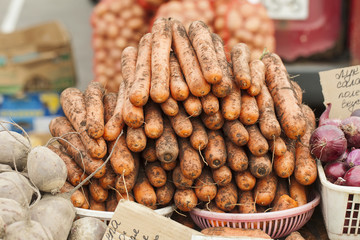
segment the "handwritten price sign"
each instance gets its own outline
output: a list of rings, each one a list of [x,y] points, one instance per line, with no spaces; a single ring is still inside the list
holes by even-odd
[[[324,104],[332,103],[330,118],[338,118],[343,119],[349,116],[355,109],[360,108],[360,66],[353,66],[351,67],[343,68],[320,72],[320,81],[324,98]]]

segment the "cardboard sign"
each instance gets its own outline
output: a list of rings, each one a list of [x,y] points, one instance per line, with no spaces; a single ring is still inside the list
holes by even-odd
[[[320,77],[320,81],[324,98],[324,105],[326,106],[328,102],[332,104],[330,113],[329,117],[343,119],[350,116],[350,115],[355,109],[360,108],[360,65],[336,69],[328,71],[319,72]]]

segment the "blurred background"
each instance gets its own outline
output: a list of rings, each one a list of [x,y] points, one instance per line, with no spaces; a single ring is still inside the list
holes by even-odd
[[[228,51],[238,42],[245,42],[251,48],[252,58],[259,58],[264,50],[278,53],[285,63],[291,78],[300,84],[304,92],[303,101],[314,109],[317,116],[325,109],[318,72],[359,64],[360,54],[359,44],[355,41],[359,36],[359,27],[354,24],[359,18],[355,13],[360,11],[360,1],[322,0],[180,0],[104,0],[100,1],[92,0],[1,0],[0,5],[0,115],[2,119],[18,119],[27,130],[47,131],[45,123],[55,115],[61,114],[58,98],[59,92],[66,87],[75,86],[83,91],[90,81],[99,81],[105,84],[108,91],[117,91],[118,85],[122,79],[119,64],[122,49],[127,46],[136,46],[141,36],[149,30],[154,19],[158,17],[173,17],[179,19],[187,26],[193,20],[203,20],[211,30],[221,36]]]

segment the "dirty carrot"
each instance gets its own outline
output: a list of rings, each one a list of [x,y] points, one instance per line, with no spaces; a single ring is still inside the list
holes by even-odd
[[[260,92],[262,87],[265,83],[265,67],[264,63],[260,60],[259,59],[255,59],[251,61],[250,60],[249,69],[250,67],[251,84],[249,88],[247,89],[247,93],[251,96],[257,96]]]
[[[238,146],[244,146],[248,143],[249,139],[249,134],[245,127],[244,126],[238,119],[230,121],[227,120],[225,121],[223,127],[224,135],[229,138],[232,142]]]
[[[137,128],[133,128],[129,127],[127,128],[126,137],[126,143],[128,148],[133,152],[140,152],[144,150],[146,146],[147,142],[147,138],[143,127]]]
[[[203,123],[208,129],[213,130],[218,130],[222,128],[224,124],[224,118],[220,111],[219,111],[212,115],[208,115],[204,113],[203,112],[200,116]]]
[[[161,111],[159,105],[150,100],[149,100],[147,104],[144,107],[144,120],[145,118],[144,130],[147,137],[151,139],[156,139],[160,137],[162,135],[163,131],[163,119]]]
[[[229,94],[223,98],[220,99],[221,111],[225,119],[231,121],[239,118],[241,110],[241,92],[240,88],[236,85],[234,81],[232,81],[232,88]]]
[[[170,92],[172,97],[177,101],[183,101],[188,98],[190,91],[188,86],[183,76],[180,65],[176,57],[174,52],[170,52]]]
[[[202,106],[203,112],[208,115],[212,115],[219,111],[220,106],[219,105],[219,101],[217,97],[212,93],[210,91],[210,93],[205,96],[204,96],[200,98]]]
[[[220,130],[211,130],[209,131],[208,132],[208,144],[204,150],[204,157],[206,161],[211,168],[218,168],[224,165],[226,161],[227,157],[227,155],[225,143],[222,133]]]
[[[203,150],[207,145],[208,143],[208,137],[205,126],[203,124],[199,118],[195,117],[196,118],[190,118],[193,127],[193,131],[189,139],[190,141],[191,146],[195,149],[199,151]]]
[[[242,90],[241,97],[241,108],[240,112],[239,119],[244,125],[250,125],[254,124],[258,121],[259,117],[259,110],[255,97],[249,95],[247,92],[243,91]]]
[[[250,171],[247,168],[247,170],[240,172],[236,172],[234,173],[234,177],[236,184],[240,190],[244,191],[248,191],[252,190],[255,186],[256,182],[256,178],[252,175]]]
[[[233,66],[233,71],[235,76],[235,80],[237,85],[240,89],[246,89],[250,87],[251,83],[250,66],[249,68],[250,56],[250,50],[248,46],[244,43],[236,43],[231,50],[231,58]]]
[[[156,141],[156,142],[155,146],[157,159],[162,162],[172,162],[176,160],[178,156],[179,152],[178,142],[177,141],[176,134],[171,126],[171,125],[170,121],[166,118],[164,118],[164,128],[163,133]]]
[[[225,138],[225,142],[228,156],[227,161],[228,166],[234,171],[243,171],[247,169],[248,167],[248,158],[244,148],[233,143],[229,138]]]
[[[183,101],[183,106],[188,114],[189,115],[193,117],[199,116],[202,112],[202,107],[201,100],[197,97],[191,94],[189,94],[188,98]]]
[[[165,115],[170,116],[175,116],[177,115],[179,111],[179,107],[178,103],[175,99],[170,96],[169,97],[165,102],[164,102],[160,104],[161,108]]]
[[[178,139],[179,147],[179,160],[180,168],[182,172],[185,177],[191,179],[195,179],[199,177],[202,171],[202,161],[200,156],[198,150],[195,150],[191,145],[188,138],[180,138]]]

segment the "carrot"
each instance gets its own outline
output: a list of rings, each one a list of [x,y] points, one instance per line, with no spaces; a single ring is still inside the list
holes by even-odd
[[[144,128],[145,133],[148,138],[155,139],[159,138],[162,135],[163,131],[163,119],[161,111],[158,105],[159,104],[157,104],[150,100],[144,107],[144,117],[145,121]]]
[[[77,164],[70,156],[59,148],[49,144],[48,148],[57,154],[64,162],[66,166],[67,170],[67,181],[73,185],[74,186],[76,186],[81,182],[88,176]],[[85,185],[88,184],[86,181]]]
[[[198,152],[198,151],[193,148],[190,143],[188,139],[183,138],[179,138],[178,140],[179,146],[179,158],[180,168],[182,172],[185,177],[191,179],[195,179],[199,177],[202,171],[202,161]]]
[[[155,103],[161,103],[167,100],[170,95],[170,89],[169,85],[170,77],[170,54],[172,39],[172,32],[171,25],[169,20],[165,18],[157,18],[153,24],[152,29],[152,38],[151,45],[152,43],[151,56],[151,79],[150,96]]]
[[[297,202],[298,206],[301,206],[307,203],[307,199],[306,186],[303,185],[296,181],[295,177],[293,175],[290,179],[289,190],[291,198],[292,198]]]
[[[113,148],[113,153],[110,158],[110,162],[113,169],[116,174],[127,176],[135,169],[134,159],[130,151],[127,146],[125,134],[123,134],[118,140],[117,144],[115,145],[116,141],[109,142],[109,149],[111,152]]]
[[[251,96],[246,92],[243,91],[241,95],[241,108],[240,112],[239,119],[244,125],[252,125],[256,123],[258,121],[259,117],[259,109],[255,97]]]
[[[219,111],[212,115],[208,115],[204,113],[203,112],[200,116],[203,123],[208,129],[213,130],[217,130],[221,129],[224,124],[224,119],[220,111]]]
[[[105,175],[100,178],[99,177],[99,182],[100,186],[104,189],[108,189],[113,188],[115,187],[116,175],[116,174],[112,168],[110,163],[108,162],[106,165],[106,171]]]
[[[257,156],[261,156],[267,153],[269,149],[269,146],[267,141],[262,134],[256,124],[252,125],[246,126],[246,128],[249,134],[249,140],[247,143],[248,148],[253,155]]]
[[[209,228],[205,228],[201,230],[201,233],[212,236],[229,236],[246,237],[262,239],[271,239],[271,237],[262,230],[260,229],[249,229],[241,228],[221,227],[211,227]]]
[[[113,212],[115,212],[118,202],[116,198],[116,193],[114,191],[110,191],[109,194],[107,201],[106,200],[105,205],[106,211]]]
[[[180,137],[184,138],[188,137],[192,134],[193,128],[190,120],[184,108],[180,106],[179,105],[179,110],[178,114],[174,116],[170,116],[169,119],[172,127],[175,133]]]
[[[232,174],[231,170],[228,166],[224,165],[216,169],[212,169],[212,175],[213,179],[218,186],[225,186],[231,182],[232,180]]]
[[[289,195],[283,194],[279,199],[276,204],[272,207],[271,211],[273,212],[275,211],[279,211],[294,208],[298,206],[297,202],[292,198]]]
[[[145,163],[149,162],[153,162],[157,160],[155,145],[155,140],[151,139],[148,139],[147,142],[147,144],[145,148],[141,153],[142,158],[145,160]]]
[[[251,83],[250,87],[247,89],[247,93],[251,96],[257,96],[260,92],[265,82],[265,67],[264,63],[261,60],[257,59],[253,59],[255,60],[250,61],[249,66],[250,69]]]
[[[244,126],[238,119],[230,121],[227,120],[225,121],[223,127],[224,135],[237,146],[244,146],[248,143],[249,139],[249,134],[245,127]]]
[[[158,161],[150,163],[148,163],[145,167],[145,174],[150,184],[154,187],[161,187],[165,185],[167,180],[167,176],[165,170],[163,169]]]
[[[204,157],[206,161],[211,168],[218,168],[224,165],[226,161],[227,157],[227,155],[225,143],[224,139],[220,130],[211,130],[209,131],[208,132],[208,140],[209,138],[208,144],[204,150]]]
[[[82,192],[78,189],[71,195],[70,200],[72,203],[74,207],[80,207],[84,204],[86,200],[85,197]],[[74,188],[74,186],[70,183],[67,180],[62,187],[61,186],[60,193],[71,192]]]
[[[207,203],[206,209],[203,210],[209,210],[207,211],[214,212],[224,213],[226,212],[217,207],[216,203],[214,202],[216,201],[211,201],[208,205]]]
[[[176,116],[178,114],[179,110],[179,106],[176,100],[169,96],[169,98],[164,102],[160,104],[162,111],[168,116]]]
[[[219,187],[218,190],[217,194],[215,198],[215,202],[218,208],[219,208],[224,211],[230,211],[235,208],[238,198],[238,192],[236,186],[233,182],[230,182],[230,183],[224,186]]]
[[[272,164],[269,156],[266,154],[262,156],[256,156],[250,153],[248,154],[249,158],[249,169],[252,175],[256,177],[257,178],[261,178],[267,176],[272,170]]]
[[[249,213],[255,213],[257,212],[256,208],[256,204],[253,196],[253,192],[251,190],[249,191],[241,191],[239,194],[239,212],[242,213],[248,214]]]
[[[279,122],[277,119],[275,112],[274,104],[270,93],[266,85],[263,85],[260,92],[256,97],[256,99],[259,111],[259,126],[261,131],[265,138],[269,140],[273,140],[275,136],[276,137],[279,137],[281,133],[281,127]]]
[[[176,135],[168,119],[164,119],[164,128],[163,133],[156,141],[156,142],[155,146],[157,159],[161,161],[162,162],[171,162],[176,160],[178,156],[179,152],[178,141],[177,143]]]
[[[143,107],[138,107],[132,104],[129,97],[129,92],[134,84],[135,80],[136,65],[137,55],[137,49],[134,47],[126,47],[122,53],[121,62],[121,66],[123,78],[123,82],[125,83],[125,99],[123,105],[123,119],[127,126],[134,128],[138,128],[143,124],[144,120],[144,116]]]
[[[202,112],[202,107],[201,100],[197,97],[191,94],[189,94],[188,98],[183,101],[183,106],[188,114],[193,117],[199,116]]]
[[[115,188],[119,193],[124,194],[129,194],[129,192],[131,192],[134,186],[139,172],[140,164],[140,160],[138,155],[137,154],[133,154],[134,164],[134,169],[131,173],[126,176],[122,175],[117,175],[115,181]]]
[[[81,207],[81,208],[85,209],[89,209],[90,208],[90,204],[89,193],[88,187],[81,187],[79,190],[81,191],[85,198],[85,201]]]
[[[208,115],[212,115],[219,111],[219,101],[217,97],[212,93],[210,91],[210,93],[200,98],[202,106],[203,112]]]
[[[97,202],[103,202],[107,199],[108,195],[108,190],[101,187],[101,186],[98,179],[93,179],[90,181],[89,188],[89,192],[92,198]]]
[[[104,94],[103,100],[104,114],[104,118],[105,124],[109,121],[114,114],[117,102],[117,93],[111,92]],[[105,125],[104,127],[104,134],[105,132]],[[103,136],[105,139],[104,135],[103,133]]]
[[[266,83],[272,96],[274,102],[277,115],[282,128],[286,135],[291,139],[298,139],[305,134],[306,128],[306,120],[303,113],[300,105],[296,97],[295,92],[289,80],[287,72],[285,67],[279,56],[274,53],[265,54],[265,55],[262,59],[266,67]]]
[[[227,60],[226,54],[224,49],[224,45],[222,40],[218,34],[212,33],[211,35],[215,50],[218,63],[219,67],[220,67],[222,72],[222,76],[221,80],[217,83],[212,85],[212,91],[215,96],[221,98],[226,97],[230,92],[232,88],[232,84],[233,80],[232,71],[230,65]]]
[[[270,173],[270,174],[264,177],[257,179],[257,181],[254,190],[254,196],[256,203],[262,206],[265,206],[270,205],[273,200],[275,196],[277,183],[277,177],[272,173]]]
[[[233,80],[232,84],[232,88],[229,94],[220,100],[221,110],[223,117],[227,120],[231,121],[239,118],[241,110],[241,91],[235,83]]]
[[[316,161],[310,152],[309,143],[311,135],[315,128],[316,127],[315,116],[312,110],[308,106],[303,104],[302,108],[307,120],[307,128],[305,133],[300,139],[300,141],[296,142],[295,157],[295,167],[294,174],[296,179],[300,184],[305,185],[310,185],[316,181],[317,175],[317,168]]]
[[[173,169],[172,174],[172,179],[174,184],[177,189],[183,189],[190,188],[192,185],[194,181],[193,179],[189,179],[184,176],[181,170],[180,166],[177,166]]]
[[[113,113],[110,119],[106,121],[105,127],[104,128],[104,132],[103,136],[105,140],[110,141],[112,141],[116,139],[119,135],[123,128],[125,124],[124,120],[123,119],[123,109],[125,100],[126,88],[125,83],[126,82],[122,81],[119,86],[119,90],[118,92],[116,105]]]
[[[156,192],[157,204],[164,206],[170,203],[173,198],[175,191],[175,187],[173,183],[169,181],[167,181],[163,186],[156,189]]]
[[[291,176],[294,170],[295,166],[295,159],[294,152],[290,150],[287,150],[284,155],[280,156],[277,156],[275,155],[273,163],[273,168],[275,172],[277,175],[278,176],[282,178],[287,178]]]
[[[79,89],[73,88],[67,88],[61,93],[60,98],[60,102],[63,109],[65,115],[71,124],[74,128],[80,135],[82,141],[87,150],[91,156],[95,158],[99,158],[99,159],[104,157],[107,151],[105,142],[103,138],[93,139],[87,134],[86,129],[86,109],[85,100],[83,94]]]
[[[147,138],[145,133],[144,128],[141,127],[137,128],[133,128],[129,127],[127,128],[126,137],[126,143],[128,148],[133,152],[140,152],[144,150],[146,146],[147,142]]]
[[[152,33],[147,33],[141,37],[139,42],[137,56],[135,74],[135,78],[134,83],[129,90],[129,99],[131,103],[135,106],[140,107],[144,106],[147,102],[149,98],[150,91],[151,71],[151,53],[152,45],[151,47],[152,39]]]
[[[277,137],[273,140],[268,140],[269,148],[270,151],[276,156],[282,156],[286,153],[287,149],[287,147],[285,142],[282,137]]]
[[[195,208],[198,202],[198,200],[195,193],[193,189],[189,188],[187,189],[176,189],[174,196],[174,202],[176,207],[180,210],[186,212],[188,212]]]
[[[189,39],[185,28],[181,22],[175,19],[171,19],[172,28],[173,46],[172,46],[180,64],[181,68],[190,91],[194,96],[199,97],[207,95],[211,91],[211,86],[205,79],[202,73],[202,71],[194,49]]]
[[[193,21],[190,25],[188,30],[189,38],[198,58],[203,75],[207,82],[211,84],[215,84],[220,82],[222,78],[222,70],[219,65],[217,59],[215,48],[212,39],[210,30],[208,26],[204,22],[200,21]]]
[[[285,239],[286,240],[305,240],[304,236],[303,238],[302,235],[297,231],[293,231],[295,232],[291,232]]]
[[[89,155],[84,146],[78,134],[74,134],[75,130],[73,128],[71,124],[66,117],[55,117],[50,121],[49,128],[50,132],[53,137],[60,137],[64,139],[64,140],[59,139],[59,142],[64,146],[67,153],[72,157],[79,167],[83,169],[87,174],[90,174],[97,170],[102,165],[104,161],[100,159],[94,159]],[[103,176],[106,170],[104,165],[94,176],[95,178],[99,178]]]
[[[253,176],[249,170],[244,170],[246,171],[239,172],[235,172],[234,175],[235,182],[238,188],[243,191],[248,191],[252,190],[255,186],[256,182],[256,178]]]
[[[217,188],[214,181],[212,177],[212,175],[208,168],[204,168],[200,176],[195,180],[195,193],[197,197],[200,201],[208,202],[214,199],[217,193]]]
[[[156,209],[156,195],[154,187],[151,185],[144,172],[139,170],[139,174],[134,187],[133,189],[134,197],[136,201],[137,202],[152,209]]]
[[[250,87],[251,83],[251,78],[249,65],[250,59],[250,50],[248,46],[244,43],[236,43],[231,50],[231,60],[233,65],[233,69],[237,86],[241,89],[246,89]]]
[[[118,202],[121,200],[135,201],[135,199],[132,191],[127,194],[122,194],[118,192],[116,192],[116,198]]]
[[[285,194],[286,195],[291,195],[289,194],[288,185],[288,180],[283,178],[278,178],[278,182],[277,184],[275,196],[271,204],[271,206],[274,206],[279,200],[281,196]]]
[[[170,83],[170,91],[172,98],[176,100],[177,101],[183,101],[187,99],[190,93],[190,91],[188,86],[183,76],[180,65],[176,57],[174,52],[170,52]]]
[[[293,88],[294,88],[296,94],[296,98],[298,99],[299,104],[302,104],[303,91],[300,86],[296,81],[292,80],[290,80],[291,83]]]
[[[91,195],[89,197],[89,203],[90,207],[89,208],[90,210],[101,211],[106,211],[105,202],[99,202],[93,199]]]
[[[101,83],[92,81],[87,87],[84,93],[84,97],[86,110],[86,129],[89,136],[96,139],[103,136],[104,130],[104,108],[103,104],[104,88]]]
[[[225,143],[227,151],[227,163],[230,168],[234,171],[243,171],[247,169],[248,167],[248,158],[245,151],[242,147],[235,145],[229,138],[225,138]]]
[[[191,123],[193,127],[193,131],[189,139],[190,141],[191,146],[195,149],[199,151],[203,150],[207,145],[208,143],[208,136],[205,128],[203,124],[199,118],[190,118]]]
[[[167,171],[171,171],[172,170],[176,167],[177,163],[177,161],[172,161],[174,162],[160,162],[163,169]]]

